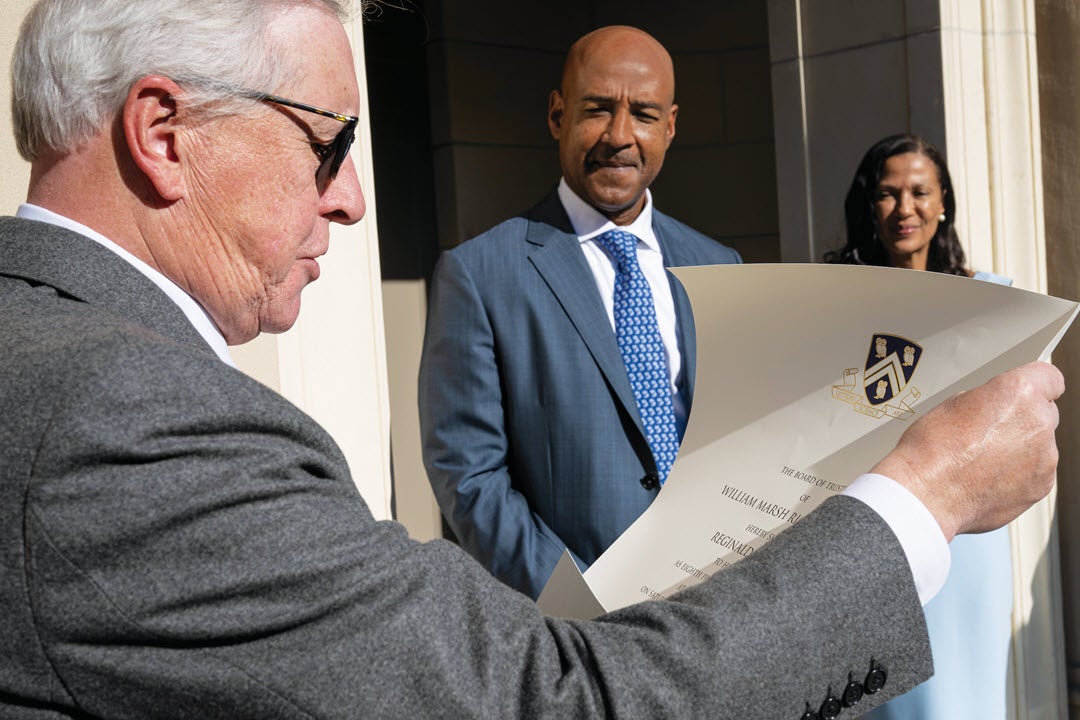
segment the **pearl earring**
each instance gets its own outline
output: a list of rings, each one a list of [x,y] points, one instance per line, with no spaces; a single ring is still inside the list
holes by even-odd
[[[941,213],[938,217],[938,221],[942,223],[946,221],[946,217],[945,213]]]

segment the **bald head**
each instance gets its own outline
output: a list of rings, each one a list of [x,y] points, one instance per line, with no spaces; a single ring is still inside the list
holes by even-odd
[[[667,100],[669,104],[674,102],[674,70],[670,54],[654,37],[642,30],[629,26],[616,25],[599,28],[578,39],[569,50],[564,64],[561,81],[562,92],[566,94],[568,86],[578,82],[582,74],[586,74],[591,66],[603,72],[614,63],[643,63],[661,79],[665,81],[670,90]]]
[[[548,120],[551,134],[559,143],[560,164],[565,181],[576,194],[619,226],[633,222],[644,206],[646,190],[658,174],[675,131],[674,76],[672,60],[665,48],[648,33],[628,26],[609,26],[594,31],[573,43],[563,69],[561,88],[550,93]]]

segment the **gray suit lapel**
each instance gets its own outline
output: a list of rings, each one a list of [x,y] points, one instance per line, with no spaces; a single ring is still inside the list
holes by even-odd
[[[178,342],[213,352],[176,304],[149,279],[114,253],[95,242],[69,230],[45,223],[2,216],[0,220],[0,274],[16,277],[55,288],[63,294],[109,311],[118,316]]]
[[[611,325],[597,292],[596,284],[563,208],[556,193],[552,193],[528,213],[527,241],[538,247],[529,258],[565,311],[618,399],[634,422],[643,438],[644,432],[633,394]]]

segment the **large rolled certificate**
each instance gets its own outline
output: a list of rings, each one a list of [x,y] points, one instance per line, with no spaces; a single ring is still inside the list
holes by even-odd
[[[643,600],[665,597],[747,557],[885,457],[911,422],[953,394],[977,386],[999,373],[1049,355],[1077,314],[1077,303],[962,277],[887,268],[785,264],[693,267],[674,270],[688,292],[694,312],[697,340],[696,391],[687,430],[672,472],[652,506],[582,575],[566,553],[537,603],[547,614],[587,618]]]

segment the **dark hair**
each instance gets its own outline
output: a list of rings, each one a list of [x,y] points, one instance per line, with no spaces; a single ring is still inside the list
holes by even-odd
[[[887,158],[906,153],[920,154],[930,159],[936,166],[945,209],[945,220],[939,223],[935,235],[930,244],[927,265],[928,270],[942,273],[967,276],[969,272],[965,269],[965,256],[954,227],[956,199],[948,169],[939,151],[922,137],[909,134],[897,134],[878,141],[863,155],[845,200],[845,211],[847,242],[844,247],[826,252],[824,257],[825,263],[889,266],[890,262],[885,248],[877,234],[874,219],[874,198]]]

